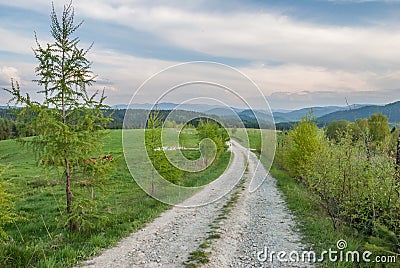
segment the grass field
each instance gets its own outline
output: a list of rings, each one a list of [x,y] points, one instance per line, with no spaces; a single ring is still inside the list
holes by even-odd
[[[114,157],[114,167],[106,187],[102,189],[96,189],[96,197],[99,201],[99,208],[100,216],[92,221],[90,227],[86,231],[76,232],[69,232],[64,228],[65,218],[65,198],[64,175],[56,170],[46,171],[36,165],[33,153],[27,151],[13,140],[0,141],[0,155],[1,163],[7,167],[3,175],[4,180],[11,182],[13,186],[10,190],[16,197],[16,210],[19,215],[24,218],[12,224],[6,225],[4,229],[10,237],[8,241],[0,242],[0,267],[62,267],[71,266],[83,259],[98,253],[104,248],[114,245],[118,240],[141,227],[156,217],[163,211],[170,208],[170,206],[157,201],[149,196],[139,188],[130,174],[125,164],[121,142],[121,130],[112,130],[106,139],[104,148],[107,154]],[[185,174],[181,181],[185,185],[189,186],[207,183],[220,175],[228,164],[230,153],[226,153],[211,167],[201,173]],[[186,146],[192,146],[198,143],[196,135],[188,133],[184,140]],[[138,155],[138,164],[141,160]]]

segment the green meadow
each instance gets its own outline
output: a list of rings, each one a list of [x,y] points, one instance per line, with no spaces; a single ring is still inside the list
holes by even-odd
[[[15,209],[20,218],[15,223],[6,225],[4,229],[10,238],[0,244],[0,267],[60,267],[73,266],[84,259],[99,253],[102,249],[115,245],[117,241],[140,228],[171,206],[158,201],[148,195],[138,186],[128,170],[123,153],[121,130],[111,130],[105,141],[104,149],[107,155],[113,155],[112,171],[105,186],[95,190],[95,197],[98,202],[96,217],[90,220],[86,229],[78,232],[70,232],[65,227],[65,195],[64,174],[56,170],[45,170],[36,163],[34,154],[13,140],[0,141],[1,162],[5,169],[2,175],[3,179],[11,183],[10,192],[15,195]],[[230,153],[226,152],[207,169],[198,173],[184,173],[178,183],[187,186],[194,186],[203,185],[218,177],[224,170],[229,163]],[[199,139],[195,131],[188,130],[181,133],[180,141],[182,147],[198,147]],[[171,140],[171,136],[175,129],[168,130],[164,140],[167,147]],[[191,151],[187,157],[194,159],[199,156],[198,151]],[[143,159],[142,155],[136,155],[135,161],[139,166]],[[131,146],[139,146],[140,139],[133,139]],[[139,136],[139,130],[132,130],[134,134]],[[149,177],[151,170],[143,170]],[[78,185],[73,185],[73,189],[77,190]]]

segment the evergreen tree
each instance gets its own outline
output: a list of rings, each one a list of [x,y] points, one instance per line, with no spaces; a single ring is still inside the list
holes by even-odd
[[[86,49],[79,48],[79,38],[73,36],[82,23],[74,24],[74,10],[71,3],[64,7],[61,18],[58,18],[53,5],[51,13],[51,35],[54,42],[42,46],[35,35],[37,47],[34,51],[35,56],[39,63],[35,70],[38,79],[34,81],[44,88],[38,92],[43,95],[44,101],[40,103],[31,99],[29,95],[23,95],[17,82],[12,82],[10,91],[16,104],[21,104],[25,107],[19,110],[17,120],[27,126],[27,129],[32,130],[35,135],[33,139],[22,141],[32,148],[37,155],[40,163],[47,167],[61,167],[65,173],[66,206],[69,227],[76,230],[79,226],[75,220],[79,209],[73,206],[73,200],[71,179],[77,177],[84,170],[85,160],[95,156],[102,156],[102,142],[105,134],[103,130],[110,118],[103,116],[104,100],[104,91],[99,97],[97,91],[93,94],[88,93],[87,88],[95,82],[93,73],[91,71],[91,63],[86,57],[90,47]],[[94,177],[100,177],[105,174],[99,174]]]

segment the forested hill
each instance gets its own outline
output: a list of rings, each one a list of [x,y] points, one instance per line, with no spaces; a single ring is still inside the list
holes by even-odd
[[[144,109],[133,109],[129,114],[129,124],[131,128],[144,128],[146,123],[146,118],[149,111]],[[193,118],[200,117],[205,117],[206,115],[202,113],[198,112],[187,111],[181,110],[175,110],[173,114],[168,119],[178,124],[182,124]],[[119,109],[115,110],[111,109],[104,112],[107,117],[110,113],[113,120],[107,125],[107,128],[116,129],[121,129],[123,125],[124,118],[126,113],[126,109]],[[172,110],[159,110],[160,115],[163,121],[165,120]]]
[[[354,121],[359,118],[369,118],[372,114],[381,113],[387,116],[389,122],[400,122],[400,101],[395,102],[383,106],[375,105],[370,105],[355,109],[350,109],[343,111],[338,111],[319,117],[318,120],[319,123],[328,123],[335,120],[343,120]]]
[[[354,121],[359,118],[369,118],[372,114],[381,113],[387,117],[390,123],[400,122],[400,101],[381,106],[377,105],[370,105],[353,108],[348,108],[343,111],[344,107],[340,107],[341,110],[337,110],[331,113],[320,115],[322,112],[313,114],[317,117],[318,125],[322,126],[336,120],[341,120]],[[242,124],[235,119],[220,112],[212,114],[211,111],[201,112],[197,112],[185,110],[174,111],[174,116],[173,121],[178,124],[185,123],[188,118],[203,117],[212,117],[223,121],[228,127],[238,127]],[[289,119],[286,118],[282,123],[279,119],[279,113],[274,113],[275,121],[277,129],[287,129],[292,127],[301,118],[298,114],[306,112],[305,108],[287,113],[280,113],[287,117],[296,115],[297,117]],[[106,115],[112,114],[113,120],[106,126],[111,129],[122,128],[124,118],[126,109],[110,109],[105,112]],[[15,129],[9,133],[15,132],[16,127],[12,124],[15,118],[15,114],[11,111],[13,110],[6,107],[0,107],[0,125],[4,125],[8,129]],[[255,119],[255,115],[253,111],[247,110],[242,111],[235,111],[246,128],[256,128],[260,127]],[[147,114],[148,110],[142,109],[134,109],[131,128],[143,128],[145,123],[142,119]],[[265,114],[256,112],[259,119],[264,120],[268,123],[272,119]],[[164,118],[172,111],[170,110],[160,110],[160,115]],[[339,107],[319,107],[324,108],[323,112],[325,113],[329,110],[334,110]],[[307,108],[313,110],[318,107]]]
[[[12,110],[5,106],[0,106],[0,118],[9,119],[10,119],[14,120],[15,119],[15,115],[12,111]]]

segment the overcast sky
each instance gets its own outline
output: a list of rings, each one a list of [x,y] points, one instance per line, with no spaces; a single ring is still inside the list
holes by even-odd
[[[83,19],[84,23],[77,32],[83,49],[94,41],[94,45],[88,56],[93,63],[93,71],[98,77],[97,88],[106,90],[108,105],[128,103],[134,92],[147,78],[166,67],[183,62],[194,61],[214,61],[232,66],[244,73],[256,83],[267,98],[272,108],[292,109],[310,106],[341,105],[360,103],[371,103],[382,104],[400,100],[400,1],[326,0],[216,1],[180,1],[74,0],[74,4],[77,23]],[[35,30],[42,44],[51,41],[49,30],[51,0],[0,0],[0,87],[9,87],[11,78],[19,80],[22,88],[29,92],[39,89],[33,82],[36,63],[32,50],[35,46],[34,37]],[[67,2],[55,0],[54,4],[58,14],[62,13],[62,6]],[[0,105],[5,104],[9,98],[4,92],[0,92]],[[242,91],[244,98],[252,98]]]

